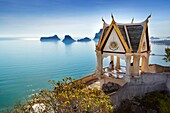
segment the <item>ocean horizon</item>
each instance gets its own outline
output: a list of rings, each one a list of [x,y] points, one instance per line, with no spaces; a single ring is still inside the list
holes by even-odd
[[[1,55],[0,56],[1,61],[0,66],[0,111],[12,107],[17,102],[24,102],[28,99],[34,94],[38,92],[42,89],[51,89],[51,87],[47,80],[54,80],[56,81],[61,80],[66,77],[71,77],[77,79],[88,75],[94,73],[96,66],[96,57],[95,48],[96,42],[92,41],[88,42],[75,42],[71,44],[66,44],[61,41],[55,42],[54,41],[48,42],[42,42],[37,38],[0,38],[0,51]],[[165,48],[170,47],[170,46],[161,44],[155,44],[151,43],[151,53],[156,55],[151,55],[150,60],[150,64],[157,64],[166,66],[170,66],[170,63],[163,60],[162,59],[165,52]],[[104,58],[104,67],[109,66],[109,58]],[[121,66],[125,66],[125,61],[121,59]]]

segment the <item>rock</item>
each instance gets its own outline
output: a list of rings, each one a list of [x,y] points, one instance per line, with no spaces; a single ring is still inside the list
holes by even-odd
[[[95,36],[93,40],[96,42],[98,41],[102,32],[102,30],[101,28],[99,32],[95,34]]]
[[[91,41],[91,39],[87,37],[86,37],[82,39],[79,39],[76,41],[81,42],[87,42]]]
[[[117,91],[119,89],[120,89],[121,86],[118,84],[110,82],[106,83],[108,84],[103,84],[102,88],[103,92],[107,94]]]
[[[70,44],[76,41],[70,36],[68,35],[65,35],[65,38],[61,41],[66,44]]]
[[[42,37],[41,36],[40,41],[59,41],[61,39],[56,35],[48,37]]]

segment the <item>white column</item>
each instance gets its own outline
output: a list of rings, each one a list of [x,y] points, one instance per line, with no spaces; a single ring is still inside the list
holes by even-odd
[[[114,56],[110,56],[110,61],[112,61],[113,63],[113,69],[114,71]]]
[[[131,73],[130,72],[131,60],[131,56],[130,55],[126,55],[126,75],[128,75],[128,77]]]
[[[133,76],[139,76],[139,64],[140,56],[138,55],[134,55],[133,66]]]
[[[142,72],[148,72],[149,70],[149,54],[145,56],[142,56],[142,67],[141,68]]]
[[[101,77],[101,76],[103,72],[103,58],[101,52],[102,51],[96,51],[97,61],[96,72],[96,76]]]
[[[120,69],[120,57],[117,56],[116,68],[117,70]]]
[[[146,63],[145,65],[146,60],[145,62],[146,58],[145,56],[142,56],[142,62],[141,71],[144,72],[145,72],[145,67]]]
[[[146,62],[146,67],[145,72],[149,72],[149,63],[150,53],[151,52],[147,53]]]

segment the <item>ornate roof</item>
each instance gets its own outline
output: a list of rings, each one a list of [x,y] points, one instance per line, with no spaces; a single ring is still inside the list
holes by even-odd
[[[100,51],[104,51],[105,46],[109,46],[108,45],[108,41],[113,41],[112,40],[108,38],[112,38],[114,40],[115,37],[118,37],[121,43],[123,48],[124,48],[125,54],[126,52],[131,53],[139,53],[143,52],[150,51],[149,43],[148,26],[148,20],[151,16],[149,15],[147,19],[143,22],[139,23],[128,23],[124,24],[120,23],[116,23],[113,18],[111,23],[110,25],[105,23],[105,20],[103,26],[103,30],[98,43],[96,47],[96,49]],[[110,50],[109,50],[109,52],[115,52]],[[116,40],[118,40],[117,38]],[[113,33],[114,32],[116,33]],[[116,35],[118,36],[115,36]],[[112,42],[109,42],[110,43]]]

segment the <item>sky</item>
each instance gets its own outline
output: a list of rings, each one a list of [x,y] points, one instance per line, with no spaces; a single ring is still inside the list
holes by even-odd
[[[149,28],[150,36],[163,37],[170,36],[170,0],[0,0],[0,37],[32,37],[51,36],[56,34],[60,37],[64,37],[64,35],[70,35],[73,37],[88,37],[93,38],[98,31],[102,28],[102,16],[109,25],[111,22],[111,12],[114,17],[116,22],[123,23],[130,23],[133,17],[135,18],[134,22],[141,22],[145,20],[148,15],[152,14],[149,23]]]

